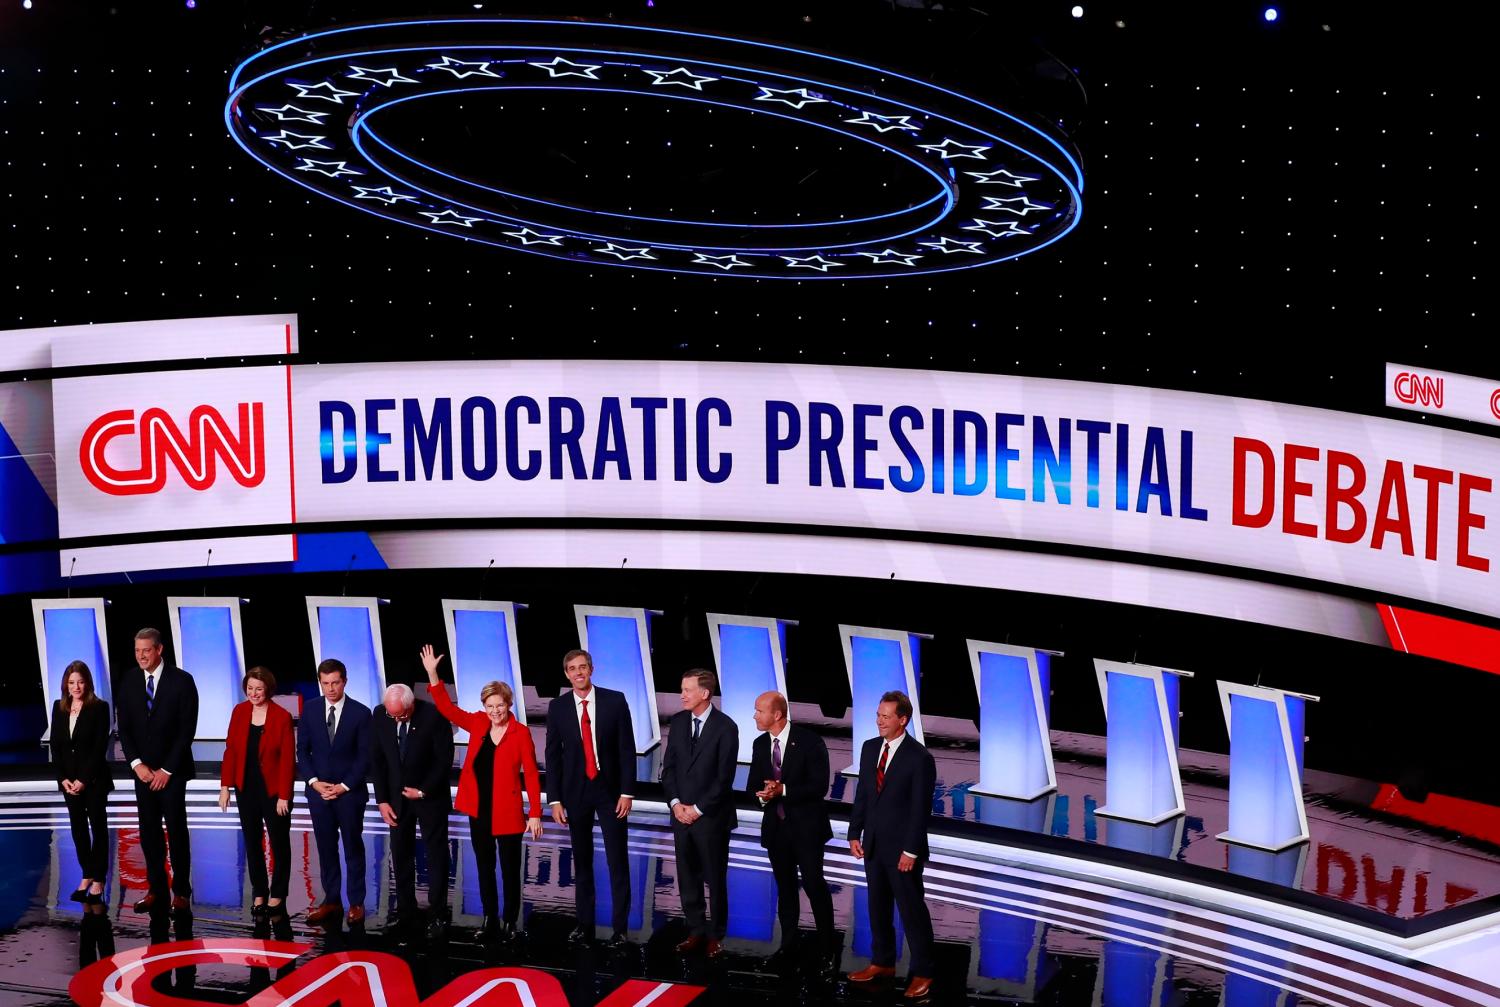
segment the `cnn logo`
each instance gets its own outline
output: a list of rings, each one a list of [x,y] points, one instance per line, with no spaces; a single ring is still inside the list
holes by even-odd
[[[169,467],[175,469],[183,483],[193,490],[204,491],[216,483],[220,461],[236,483],[249,489],[261,484],[266,475],[264,414],[263,402],[239,403],[236,427],[232,427],[216,407],[200,405],[193,409],[183,430],[163,408],[145,408],[137,419],[135,410],[125,409],[105,413],[90,424],[80,441],[79,458],[84,477],[99,491],[116,496],[158,493],[166,486]],[[105,457],[110,444],[118,438],[134,438],[137,450],[135,467],[123,468],[113,464]]]
[[[1406,404],[1442,409],[1444,400],[1444,379],[1407,371],[1403,371],[1395,376],[1393,390],[1396,399]]]

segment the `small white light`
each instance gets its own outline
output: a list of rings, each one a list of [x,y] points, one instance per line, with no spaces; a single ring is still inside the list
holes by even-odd
[[[1073,18],[1078,19],[1083,17],[1084,11],[1083,7],[1080,5],[1075,5],[1071,7],[1070,13]]]

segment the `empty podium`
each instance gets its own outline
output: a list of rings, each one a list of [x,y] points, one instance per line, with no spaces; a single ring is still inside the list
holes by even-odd
[[[195,739],[225,740],[232,709],[243,697],[243,682],[246,669],[241,611],[242,600],[236,597],[167,597],[171,637],[177,664],[193,675],[199,698],[198,724]]]
[[[1180,679],[1193,677],[1191,673],[1155,666],[1095,659],[1094,663],[1107,720],[1106,806],[1096,810],[1094,814],[1153,825],[1186,812],[1178,760],[1180,693]]]
[[[1288,691],[1219,681],[1218,689],[1230,739],[1229,802],[1229,830],[1217,837],[1227,842],[1277,852],[1310,839],[1302,789],[1306,702],[1318,702],[1317,696]]]
[[[979,704],[979,739],[980,773],[978,782],[969,788],[971,793],[1029,801],[1057,788],[1049,728],[1050,694],[1050,662],[1055,652],[970,640],[967,646]]]

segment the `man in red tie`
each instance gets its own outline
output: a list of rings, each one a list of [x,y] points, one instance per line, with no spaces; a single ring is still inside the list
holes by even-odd
[[[564,657],[564,672],[572,688],[549,703],[545,759],[547,797],[555,821],[570,828],[577,924],[568,939],[583,944],[593,937],[595,896],[593,826],[597,818],[600,827],[612,891],[612,948],[628,946],[627,926],[631,888],[627,866],[627,822],[636,780],[636,757],[633,725],[627,701],[622,693],[592,685],[593,663],[588,651],[572,650]]]
[[[893,976],[897,952],[892,908],[898,909],[910,949],[910,977],[905,997],[912,1000],[928,996],[935,970],[932,926],[923,888],[923,868],[928,857],[927,824],[932,810],[935,787],[935,763],[929,751],[906,732],[913,708],[906,694],[894,691],[883,694],[876,713],[878,736],[866,742],[861,750],[859,780],[848,829],[850,850],[856,858],[864,859],[872,940],[871,965],[848,976],[856,984]]]

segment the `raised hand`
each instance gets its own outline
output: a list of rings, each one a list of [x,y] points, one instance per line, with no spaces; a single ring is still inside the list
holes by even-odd
[[[425,644],[421,650],[420,657],[430,683],[434,685],[439,684],[440,680],[437,674],[437,668],[446,655],[436,654],[432,644]]]

